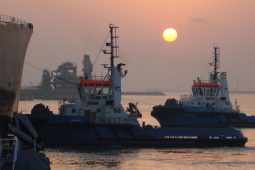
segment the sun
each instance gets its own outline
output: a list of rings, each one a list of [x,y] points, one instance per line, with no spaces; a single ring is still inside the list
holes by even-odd
[[[177,33],[175,29],[171,28],[168,28],[164,30],[163,35],[164,40],[168,42],[172,42],[176,40],[177,36]]]

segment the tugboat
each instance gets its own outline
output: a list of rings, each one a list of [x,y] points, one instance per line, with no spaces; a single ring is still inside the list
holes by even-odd
[[[248,116],[245,114],[240,112],[240,108],[237,104],[237,100],[235,103],[235,106],[233,107],[229,97],[229,93],[226,72],[219,72],[219,47],[214,46],[213,62],[208,64],[212,65],[213,71],[209,75],[209,81],[203,81],[198,78],[194,82],[192,86],[192,95],[182,95],[179,101],[175,99],[170,99],[166,100],[165,105],[154,106],[151,115],[156,118],[162,127],[226,127],[249,128],[255,128],[255,116]]]
[[[110,25],[110,42],[105,43],[111,50],[103,50],[104,54],[110,54],[110,66],[104,65],[107,70],[107,74],[99,80],[90,76],[90,79],[82,79],[78,85],[78,89],[81,101],[77,102],[64,101],[60,106],[58,115],[53,114],[49,109],[42,104],[37,104],[32,110],[30,115],[27,115],[47,147],[48,146],[75,146],[80,145],[84,147],[89,147],[93,146],[100,147],[110,146],[131,147],[218,147],[222,146],[239,147],[243,147],[248,140],[240,131],[232,128],[198,128],[194,129],[180,128],[159,128],[143,124],[141,127],[137,119],[142,116],[136,104],[130,103],[128,108],[125,110],[121,104],[121,78],[127,74],[127,71],[122,69],[125,64],[122,63],[115,65],[115,60],[118,56],[117,47],[117,26]]]

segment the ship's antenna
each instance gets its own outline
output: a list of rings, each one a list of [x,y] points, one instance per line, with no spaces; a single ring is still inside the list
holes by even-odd
[[[214,80],[216,81],[217,80],[218,72],[219,74],[218,70],[220,62],[219,58],[220,56],[219,49],[220,51],[219,47],[215,46],[214,47],[213,58],[213,62],[209,64],[213,67],[213,73],[212,71],[213,79]]]

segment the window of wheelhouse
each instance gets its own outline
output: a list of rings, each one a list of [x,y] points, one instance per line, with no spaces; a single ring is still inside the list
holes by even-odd
[[[84,93],[86,97],[88,94],[88,89],[86,88],[84,88]]]
[[[194,87],[192,87],[192,91],[193,95],[196,95],[196,88]]]
[[[103,95],[109,95],[109,87],[103,87],[102,89]]]
[[[199,95],[203,96],[205,89],[200,87],[199,86],[198,91]]]
[[[83,99],[87,98],[85,97],[88,96],[88,89],[86,88],[81,88],[79,89],[80,97]]]
[[[92,100],[111,99],[112,93],[111,86],[110,82],[106,81],[100,81],[94,80],[96,81],[86,81],[82,82],[82,86],[83,86],[80,91],[79,90],[81,96],[83,99],[87,98],[91,100]]]
[[[210,88],[210,94],[209,92],[210,96],[217,96],[217,88]]]
[[[199,92],[198,87],[192,87],[193,96],[194,95],[199,95]]]
[[[220,89],[219,88],[215,88],[215,95],[218,96],[220,92]]]
[[[194,95],[201,95],[201,97],[204,93],[204,89],[200,87],[192,87],[193,96]]]
[[[110,86],[106,87],[103,87],[103,99],[111,99],[112,94],[112,90]]]
[[[103,85],[100,87],[96,87],[96,99],[109,99],[111,98],[112,90],[111,92],[111,87],[108,85]]]
[[[102,89],[101,87],[96,87],[96,99],[101,99]]]
[[[210,87],[209,94],[211,96],[218,96],[219,94],[219,88],[215,87],[211,88]]]
[[[89,88],[88,91],[88,95],[92,98],[94,98],[95,94],[95,89],[93,88]]]

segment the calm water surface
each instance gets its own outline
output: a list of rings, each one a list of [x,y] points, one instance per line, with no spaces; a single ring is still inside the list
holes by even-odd
[[[105,169],[109,170],[113,169],[128,170],[145,170],[149,169],[166,170],[200,170],[204,169],[217,170],[226,170],[230,169],[237,170],[255,170],[255,129],[242,129],[243,133],[249,138],[245,148],[224,148],[202,149],[176,149],[172,148],[160,149],[102,149],[93,148],[89,149],[80,148],[50,149],[46,149],[45,152],[52,162],[51,166],[53,170],[72,170],[93,169],[97,169],[101,170]],[[139,122],[145,121],[148,124],[158,125],[157,121],[150,117],[150,112],[153,106],[159,104],[163,104],[167,98],[179,98],[181,93],[173,92],[169,92],[164,96],[122,96],[122,104],[126,107],[129,101],[138,103],[139,108],[143,115],[143,119]],[[237,98],[242,111],[249,115],[254,114],[255,116],[255,94],[231,94],[232,104],[235,98]],[[29,113],[33,106],[38,103],[43,103],[49,106],[56,114],[58,111],[58,101],[53,101],[35,100],[33,101],[21,101],[19,108],[24,113]]]

